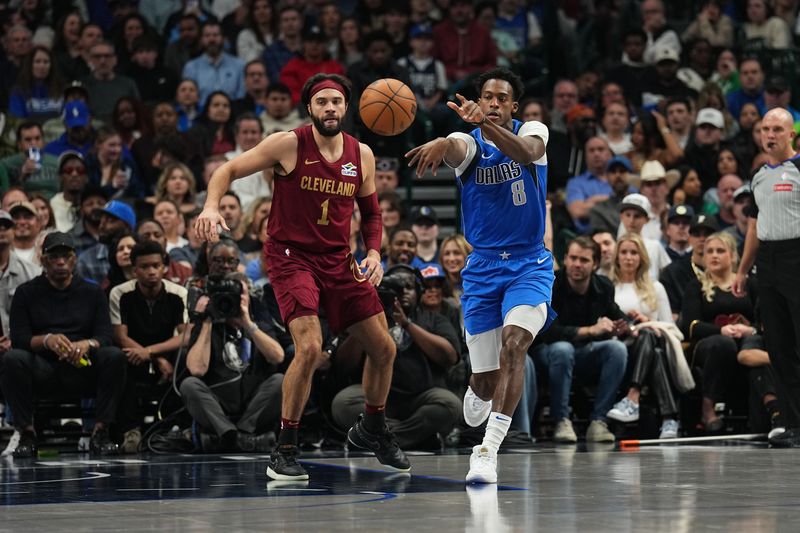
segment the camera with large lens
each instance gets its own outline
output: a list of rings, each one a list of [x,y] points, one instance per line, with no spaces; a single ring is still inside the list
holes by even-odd
[[[235,318],[241,316],[241,307],[242,285],[240,281],[212,275],[208,279],[206,286],[206,292],[209,298],[209,302],[206,310],[209,317],[215,322],[222,322],[230,318]]]
[[[401,275],[390,275],[384,276],[381,282],[376,288],[379,297],[386,313],[391,314],[395,299],[401,299],[404,293],[405,283]]]

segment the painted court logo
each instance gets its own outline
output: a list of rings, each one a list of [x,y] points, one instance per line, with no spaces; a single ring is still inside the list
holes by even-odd
[[[344,176],[354,177],[357,176],[357,167],[351,161],[341,166],[341,174]]]

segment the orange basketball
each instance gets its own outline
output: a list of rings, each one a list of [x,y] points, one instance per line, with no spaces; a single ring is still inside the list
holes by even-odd
[[[385,78],[374,82],[367,87],[361,96],[359,104],[359,111],[362,122],[371,130],[380,135],[391,136],[400,134],[410,126],[414,120],[417,107],[415,95],[407,85],[397,79]]]

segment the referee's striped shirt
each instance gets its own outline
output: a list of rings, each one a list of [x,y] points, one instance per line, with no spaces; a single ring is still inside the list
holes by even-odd
[[[751,187],[755,204],[751,211],[751,216],[757,219],[757,236],[760,241],[780,241],[800,238],[800,154],[775,166],[765,164],[757,171],[752,180]]]

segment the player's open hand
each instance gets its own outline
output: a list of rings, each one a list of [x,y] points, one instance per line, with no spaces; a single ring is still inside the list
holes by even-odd
[[[443,138],[437,138],[413,149],[404,155],[409,158],[408,167],[417,165],[416,175],[420,179],[424,174],[429,167],[432,174],[435,176],[439,167],[443,161],[448,148],[449,139]]]
[[[367,257],[360,263],[359,268],[371,285],[376,286],[380,284],[384,272],[381,264],[380,257],[375,251],[371,250],[367,255]]]
[[[451,101],[447,102],[447,106],[456,112],[462,120],[468,123],[473,124],[481,123],[485,118],[485,116],[479,105],[475,102],[467,99],[456,92],[456,98],[459,98],[460,104]]]
[[[226,231],[231,231],[221,214],[215,209],[205,208],[198,217],[195,223],[195,229],[197,237],[202,240],[210,242],[216,242],[219,238],[218,225]]]

